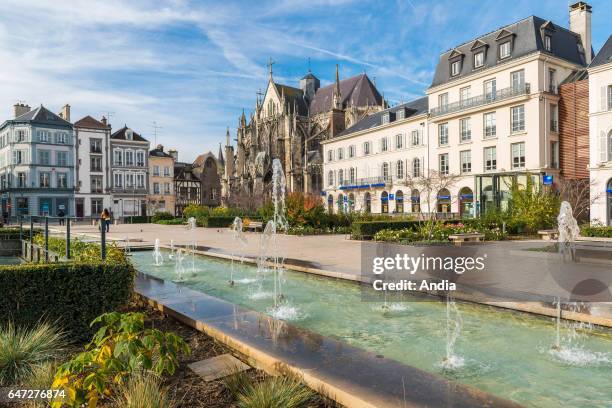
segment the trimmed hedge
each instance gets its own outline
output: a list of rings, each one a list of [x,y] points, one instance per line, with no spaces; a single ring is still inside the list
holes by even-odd
[[[581,228],[581,235],[585,237],[612,238],[612,226],[586,226]]]
[[[352,223],[351,238],[354,239],[370,239],[379,231],[386,229],[398,230],[397,229],[414,228],[419,225],[419,221],[413,220],[382,220],[378,221],[361,221]]]
[[[0,267],[0,287],[2,291],[0,298],[0,326],[11,320],[19,326],[31,326],[44,319],[57,324],[69,333],[74,338],[81,340],[89,338],[92,333],[89,326],[90,322],[102,313],[110,312],[127,303],[132,296],[135,272],[130,263],[71,263],[10,265]]]
[[[185,220],[181,218],[174,218],[172,219],[164,219],[156,221],[155,222],[156,224],[165,225],[181,225],[186,223],[186,220]]]
[[[151,222],[155,223],[156,222],[162,220],[172,220],[175,218],[171,213],[167,212],[156,212],[151,218]]]
[[[122,221],[126,224],[150,223],[151,217],[149,216],[124,216]]]
[[[223,228],[231,226],[235,218],[234,216],[210,216],[202,219],[203,226],[208,227],[221,227]]]

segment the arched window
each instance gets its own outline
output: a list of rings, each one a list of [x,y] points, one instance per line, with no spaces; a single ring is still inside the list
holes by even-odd
[[[415,189],[414,188],[411,192],[411,212],[415,213],[419,213],[421,212],[420,205],[420,194],[419,190]]]
[[[397,161],[396,166],[396,175],[398,179],[403,179],[404,177],[404,166],[403,159],[402,161],[401,159]]]
[[[333,186],[334,182],[334,176],[333,171],[330,170],[328,173],[328,184],[329,186]]]
[[[338,214],[342,213],[343,211],[344,200],[344,196],[341,194],[339,194],[337,200],[337,210]]]
[[[381,194],[381,213],[387,213],[389,212],[388,193],[385,191],[384,190]]]
[[[340,186],[342,185],[344,180],[343,178],[344,174],[342,169],[338,171],[338,183]]]
[[[364,196],[364,211],[367,213],[371,213],[371,195],[368,191]]]
[[[327,201],[328,205],[328,213],[333,213],[333,197],[332,195],[328,195]]]
[[[354,212],[355,208],[355,197],[353,193],[350,193],[348,197],[348,207],[350,212]]]
[[[382,166],[382,176],[384,181],[388,181],[389,177],[389,164],[386,162],[384,162]]]
[[[474,210],[474,198],[472,189],[468,187],[463,187],[459,192],[459,209],[461,217],[471,217],[475,215]]]
[[[418,158],[414,158],[412,162],[412,173],[413,177],[420,177],[421,175],[421,168],[420,159]]]
[[[444,188],[440,190],[439,191],[437,195],[437,212],[440,213],[449,213],[451,210],[451,195],[448,189]]]
[[[356,173],[355,168],[350,168],[349,173],[350,180],[351,184],[354,183],[355,183],[355,177]]]
[[[403,191],[399,190],[398,190],[395,195],[396,207],[396,212],[399,213],[403,213],[404,211],[404,200]]]

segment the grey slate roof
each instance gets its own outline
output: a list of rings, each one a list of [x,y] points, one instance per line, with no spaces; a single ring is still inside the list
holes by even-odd
[[[303,91],[301,89],[280,84],[274,83],[279,95],[284,95],[286,103],[292,110],[295,102],[299,115],[306,116],[308,112],[307,106],[304,99]]]
[[[412,101],[392,107],[382,111],[374,113],[365,117],[347,129],[340,133],[336,137],[344,136],[364,130],[376,127],[382,125],[382,118],[384,114],[388,112],[394,115],[401,109],[405,109],[405,119],[422,114],[427,113],[429,108],[428,103],[428,97],[422,97]]]
[[[352,106],[382,105],[382,97],[374,85],[370,80],[366,74],[361,74],[356,76],[341,80],[340,81],[341,102],[343,107]],[[313,99],[310,104],[310,115],[331,111],[332,108],[335,83],[318,89]]]
[[[149,154],[150,156],[159,157],[164,157],[171,158],[173,157],[169,154],[160,149],[157,148],[155,149],[150,150]]]
[[[127,140],[125,134],[125,133],[128,128],[125,124],[124,127],[123,127],[111,135],[111,139]],[[148,140],[144,138],[139,134],[132,130],[133,134],[133,141],[141,141],[148,142]]]
[[[75,122],[74,125],[76,127],[94,129],[109,129],[110,127],[106,125],[92,117],[88,115]]]
[[[63,119],[56,114],[50,111],[41,104],[39,107],[23,114],[13,119],[7,121],[4,123],[34,123],[46,125],[51,125],[67,127],[72,128],[72,124],[69,122]]]
[[[517,58],[537,52],[543,52],[585,67],[584,53],[579,51],[578,44],[581,44],[579,35],[565,28],[535,16],[531,16],[508,25],[458,46],[441,54],[431,86],[433,87],[456,79],[465,77],[475,72],[511,61]],[[506,30],[513,34],[513,42],[511,56],[502,60],[498,60],[498,44],[504,41],[495,41],[502,30]],[[473,70],[473,53],[472,48],[477,40],[485,44],[485,56],[484,67]],[[463,61],[460,74],[451,78],[449,56],[455,52],[463,54]],[[552,38],[552,48],[550,52],[545,50],[543,42],[542,30],[543,26],[550,28],[547,32]]]
[[[612,34],[610,36],[599,52],[596,56],[592,61],[589,67],[593,67],[604,64],[612,62]]]

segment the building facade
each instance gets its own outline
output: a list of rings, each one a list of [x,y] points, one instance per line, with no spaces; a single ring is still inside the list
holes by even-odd
[[[74,195],[75,191],[74,181],[75,177],[74,164],[75,150],[75,139],[72,125],[69,121],[69,106],[65,105],[63,115],[66,120],[42,106],[32,110],[26,104],[16,104],[13,111],[14,117],[0,125],[0,191],[2,195],[2,210],[3,216],[31,215],[36,216],[73,216],[75,209]]]
[[[202,205],[202,191],[200,178],[193,172],[193,164],[189,163],[175,161],[174,168],[174,180],[175,202],[175,216],[182,216],[185,208],[190,205]]]
[[[427,115],[421,117],[417,108],[413,122],[410,115],[400,112],[399,119],[394,107],[378,119],[367,118],[326,143],[324,172],[329,186],[333,174],[333,184],[325,190],[327,204],[336,200],[341,186],[338,166],[334,157],[351,145],[357,146],[356,156],[344,155],[342,182],[346,181],[346,171],[355,168],[370,177],[374,177],[374,183],[362,182],[355,186],[360,196],[368,197],[372,212],[410,212],[414,210],[442,213],[455,216],[471,216],[507,206],[511,184],[515,181],[525,183],[529,177],[538,185],[558,182],[561,175],[560,162],[561,151],[559,131],[559,85],[565,78],[585,68],[590,61],[590,15],[575,5],[570,8],[570,30],[535,16],[529,17],[457,46],[441,54],[431,86],[427,90]],[[422,148],[402,151],[393,148],[394,138],[411,131],[420,123],[424,124]],[[423,169],[418,184],[405,169],[414,156],[423,157]],[[415,185],[439,186],[439,190],[426,193],[414,190]],[[358,154],[365,140],[369,140],[374,154]],[[392,172],[399,169],[397,160],[404,160],[403,180]],[[405,205],[409,186],[410,199],[419,205]],[[399,190],[403,201],[399,206],[396,198]],[[368,125],[371,120],[376,120],[376,126]],[[411,104],[420,104],[418,99]]]
[[[589,82],[589,119],[590,141],[590,175],[592,180],[591,191],[591,198],[592,202],[590,215],[592,223],[602,223],[606,225],[612,225],[612,35],[607,41],[588,68]]]
[[[157,147],[149,152],[149,184],[148,207],[148,215],[152,215],[158,212],[167,212],[173,215],[175,214],[174,174],[174,157],[165,152],[162,145],[158,145]]]
[[[221,205],[221,180],[223,173],[224,166],[223,157],[220,149],[219,154],[219,158],[216,157],[210,152],[201,155],[197,157],[192,166],[193,174],[200,180],[201,188],[201,204],[210,207],[216,207]]]
[[[111,162],[111,173],[112,213],[114,217],[139,216],[147,215],[147,198],[149,190],[148,154],[150,145],[149,141],[125,125],[124,127],[113,133],[110,138]]]
[[[112,205],[110,182],[110,164],[109,160],[111,128],[104,117],[99,121],[90,116],[86,116],[74,123],[75,137],[77,141],[75,145],[76,161],[76,172],[75,213],[76,217],[98,217],[104,208],[111,209]]]
[[[337,67],[335,83],[320,88],[320,81],[310,72],[300,80],[300,88],[275,83],[270,64],[270,76],[263,99],[257,99],[255,108],[247,121],[244,111],[238,121],[235,151],[230,142],[226,141],[221,193],[224,204],[240,205],[240,200],[260,203],[268,194],[272,171],[271,163],[275,158],[281,161],[286,179],[287,190],[319,194],[322,188],[322,153],[321,142],[335,136],[368,114],[384,109],[384,99],[365,73],[340,81]]]

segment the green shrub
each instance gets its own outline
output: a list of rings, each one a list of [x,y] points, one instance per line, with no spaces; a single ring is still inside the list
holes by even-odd
[[[101,397],[111,395],[115,384],[120,384],[132,374],[148,369],[159,375],[166,373],[173,375],[179,364],[179,353],[187,354],[191,352],[184,340],[175,334],[154,329],[146,329],[144,325],[144,315],[140,313],[124,313],[113,312],[99,316],[91,324],[99,327],[91,342],[86,346],[85,350],[66,363],[60,366],[51,387],[64,389],[69,399],[68,406],[79,407],[86,403],[90,406],[95,406]],[[53,407],[62,405],[54,403]]]
[[[182,225],[186,223],[186,220],[182,218],[172,218],[174,219],[164,220],[160,220],[155,222],[156,224],[165,225]]]
[[[558,195],[550,190],[538,185],[534,182],[532,177],[528,174],[526,184],[521,184],[515,180],[510,187],[511,197],[509,205],[509,224],[512,230],[518,233],[526,232],[533,233],[541,229],[548,229],[556,226],[556,219],[559,212],[560,204],[560,199]]]
[[[98,243],[84,242],[74,237],[71,241],[71,260],[78,262],[97,262],[101,260],[101,247]],[[124,250],[120,248],[114,243],[107,243],[106,252],[106,261],[112,263],[129,263]],[[65,255],[66,242],[64,238],[49,237],[49,250],[63,256]],[[34,244],[44,248],[44,235],[39,234],[34,237]]]
[[[133,373],[126,382],[118,387],[113,406],[117,408],[173,408],[177,406],[169,394],[167,388],[162,387],[160,378],[156,375],[150,372]]]
[[[135,271],[131,264],[124,262],[98,262],[85,263],[75,262],[50,264],[28,264],[5,266],[0,266],[0,287],[2,291],[0,298],[0,324],[6,324],[11,321],[20,326],[32,326],[44,318],[50,321],[55,321],[71,334],[73,338],[82,339],[90,335],[89,323],[98,315],[115,309],[127,303],[132,296]]]
[[[151,222],[155,223],[162,220],[172,220],[175,218],[174,217],[171,213],[167,212],[156,212],[151,218]]]
[[[208,227],[220,227],[225,228],[230,226],[233,222],[235,218],[234,216],[212,216],[212,215],[208,217],[203,219],[202,218],[203,226]]]
[[[210,213],[210,208],[206,206],[202,206],[194,204],[189,204],[183,211],[183,217],[187,219],[191,217],[197,218],[204,217],[208,217]]]
[[[592,226],[586,225],[581,228],[581,235],[585,237],[593,237],[612,238],[612,226]]]
[[[387,220],[383,221],[359,221],[352,224],[351,234],[353,239],[370,239],[378,232],[385,229],[395,230],[404,229],[414,229],[418,227],[420,221],[412,220]]]
[[[17,385],[28,385],[24,383],[31,379],[39,366],[51,362],[60,356],[62,349],[66,344],[66,339],[63,333],[47,323],[37,325],[31,329],[16,326],[10,321],[0,328],[0,386]],[[48,382],[47,388],[52,383]]]
[[[305,408],[317,396],[314,392],[292,377],[282,376],[284,377],[277,377],[269,378],[259,383],[253,385],[243,392],[238,395],[237,408]]]
[[[124,216],[123,218],[123,222],[127,224],[132,224],[149,223],[151,222],[151,218],[152,217],[144,215],[146,216]]]

